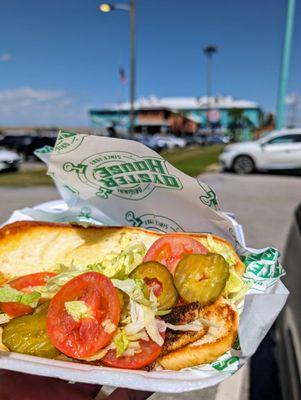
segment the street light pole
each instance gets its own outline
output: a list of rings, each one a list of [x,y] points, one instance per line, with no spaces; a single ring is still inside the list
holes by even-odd
[[[136,45],[136,20],[135,16],[136,12],[135,7],[135,0],[131,0],[130,3],[130,60],[130,114],[129,133],[130,137],[134,132],[135,118],[135,90],[136,62],[135,58],[136,53],[135,49]]]
[[[129,136],[133,135],[135,123],[135,95],[136,65],[136,7],[135,0],[130,0],[130,3],[118,3],[114,4],[108,3],[102,3],[99,7],[100,11],[107,13],[116,10],[121,10],[129,12],[130,22],[130,85],[129,96],[130,104],[129,127]]]
[[[208,114],[210,106],[210,98],[212,94],[212,60],[213,54],[217,52],[217,47],[212,45],[208,45],[203,48],[204,53],[207,57],[207,114]],[[207,118],[207,125],[209,126],[208,116]]]
[[[212,83],[212,53],[208,53],[207,62],[207,99],[209,103],[209,98],[211,97]]]
[[[278,93],[277,109],[276,124],[276,129],[280,130],[283,126],[285,100],[285,98],[287,87],[289,71],[289,67],[291,51],[292,37],[294,20],[295,6],[295,0],[288,0],[285,34],[283,50],[280,77]]]

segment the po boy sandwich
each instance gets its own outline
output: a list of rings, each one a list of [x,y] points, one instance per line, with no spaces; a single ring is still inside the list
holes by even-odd
[[[128,227],[85,227],[77,225],[26,221],[13,223],[0,229],[0,319],[2,335],[1,350],[10,351],[42,357],[75,360],[73,361],[126,369],[162,369],[177,370],[211,362],[230,349],[236,339],[238,330],[238,314],[235,303],[247,291],[241,277],[244,271],[244,265],[229,242],[212,234],[178,233],[166,234]]]

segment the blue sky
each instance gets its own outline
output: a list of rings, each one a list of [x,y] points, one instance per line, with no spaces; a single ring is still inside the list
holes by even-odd
[[[128,14],[119,10],[109,14],[98,13],[99,0],[11,0],[0,4],[0,125],[34,124],[89,125],[87,111],[88,107],[96,107],[127,98],[127,87],[120,84],[117,68],[124,67],[128,74],[129,53]],[[216,44],[220,49],[214,60],[213,93],[257,101],[267,111],[275,109],[286,8],[286,0],[255,0],[249,1],[231,0],[137,0],[137,96],[200,96],[205,94],[206,66],[201,47],[208,43]],[[301,40],[301,24],[295,24],[290,78],[288,92],[301,93]],[[301,2],[297,2],[296,21],[301,18]]]

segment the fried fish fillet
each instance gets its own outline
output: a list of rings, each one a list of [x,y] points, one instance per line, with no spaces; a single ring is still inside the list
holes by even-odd
[[[202,364],[211,362],[229,350],[235,341],[238,329],[238,313],[234,305],[221,298],[213,304],[199,310],[199,317],[204,319],[210,321],[210,325],[207,331],[200,339],[196,338],[189,343],[185,342],[185,336],[183,340],[184,345],[173,350],[171,345],[167,346],[174,351],[167,352],[164,348],[162,355],[157,361],[164,369],[177,370]]]
[[[203,325],[203,328],[198,331],[176,331],[167,329],[164,343],[162,351],[163,355],[176,350],[185,346],[190,343],[194,342],[202,337],[206,334],[208,330],[208,326]],[[172,309],[171,313],[163,317],[164,321],[170,323],[174,325],[187,324],[197,319],[199,316],[201,305],[197,302],[177,306]]]
[[[168,323],[175,325],[186,324],[191,322],[195,320],[199,317],[199,313],[201,308],[201,306],[199,302],[193,302],[181,305],[180,305],[173,307],[170,313],[162,317],[163,320]]]

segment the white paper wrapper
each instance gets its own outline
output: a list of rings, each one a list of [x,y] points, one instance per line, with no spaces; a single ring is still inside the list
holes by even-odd
[[[239,305],[240,318],[239,337],[232,349],[212,363],[175,372],[167,371],[129,371],[43,359],[12,353],[3,355],[0,359],[0,368],[4,368],[76,381],[96,383],[135,389],[175,393],[205,388],[219,383],[239,369],[254,352],[270,328],[285,303],[288,292],[279,279],[285,273],[278,260],[279,252],[273,248],[258,250],[248,249],[245,245],[240,226],[232,218],[221,211],[215,192],[209,186],[182,173],[153,151],[138,142],[60,132],[54,151],[47,147],[38,152],[40,157],[49,164],[49,173],[53,178],[67,206],[63,202],[52,203],[33,209],[25,209],[14,213],[11,220],[31,219],[63,222],[67,221],[88,222],[110,225],[129,225],[167,232],[187,231],[192,232],[210,232],[219,235],[232,242],[246,266],[244,278],[250,287],[243,303]]]

